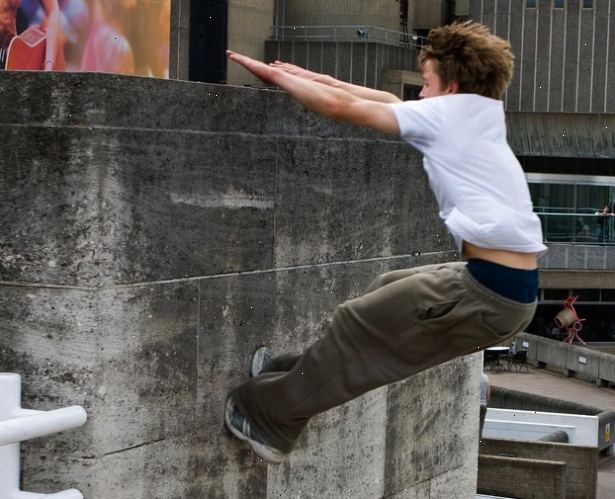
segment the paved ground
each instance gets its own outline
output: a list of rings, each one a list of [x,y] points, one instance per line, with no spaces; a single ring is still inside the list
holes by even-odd
[[[490,381],[494,385],[526,392],[579,403],[599,408],[605,410],[609,409],[615,411],[615,389],[599,387],[589,383],[561,375],[542,369],[535,369],[530,366],[530,373],[523,371],[519,373],[510,373],[506,372],[498,373],[487,371]],[[602,460],[599,465],[598,482],[598,492],[597,499],[615,499],[615,457],[610,457]]]

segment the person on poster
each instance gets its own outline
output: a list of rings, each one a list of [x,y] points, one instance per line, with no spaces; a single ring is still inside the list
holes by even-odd
[[[78,71],[81,63],[83,50],[90,26],[90,16],[88,2],[85,0],[58,0],[58,4],[60,9],[60,26],[64,41],[63,46],[64,51],[65,67],[66,71]],[[28,26],[42,23],[46,15],[45,11],[39,0],[21,0],[21,5],[20,9],[24,16]],[[18,18],[18,30],[20,23]]]
[[[27,44],[22,44],[23,49],[18,56],[11,57],[9,51],[12,41],[18,36],[24,33],[17,33],[17,24],[18,10],[21,5],[21,0],[0,0],[0,69],[5,69],[6,65],[10,62],[10,69],[24,69],[63,70],[62,35],[60,25],[60,12],[57,0],[37,0],[45,10],[46,15],[37,32],[44,41],[44,48],[41,52],[42,56],[40,63],[36,67],[32,67],[32,56],[28,51]]]
[[[394,271],[377,277],[363,295],[339,305],[321,338],[300,354],[273,355],[266,345],[256,350],[251,369],[252,378],[231,390],[224,405],[224,423],[233,435],[246,443],[264,460],[275,464],[286,460],[310,418],[370,391],[450,360],[498,344],[525,328],[530,323],[537,305],[538,278],[537,259],[545,250],[540,221],[533,209],[525,174],[507,142],[504,110],[501,96],[512,78],[514,57],[508,42],[491,34],[487,27],[470,21],[432,29],[418,59],[424,82],[419,100],[402,102],[394,95],[345,83],[323,75],[315,77],[279,63],[271,66],[229,50],[228,57],[265,82],[280,87],[310,111],[341,121],[401,137],[424,155],[423,164],[444,221],[465,261],[439,264]]]
[[[81,66],[81,71],[87,71],[113,73],[131,75],[135,75],[135,61],[133,48],[127,37],[125,24],[135,13],[136,0],[111,1],[107,0],[94,0],[92,7],[92,23],[89,35],[85,44]]]

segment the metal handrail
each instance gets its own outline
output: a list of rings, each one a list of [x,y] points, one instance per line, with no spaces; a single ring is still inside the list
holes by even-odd
[[[294,40],[311,41],[331,41],[335,42],[346,41],[380,42],[394,45],[420,48],[424,45],[426,37],[400,31],[392,30],[375,26],[355,25],[347,26],[343,25],[339,26],[308,26],[304,25],[288,26],[283,26],[275,25],[271,27],[272,33],[272,39],[276,41]]]
[[[615,214],[610,213],[605,214],[598,210],[590,212],[558,212],[542,211],[534,210],[543,223],[544,242],[576,243],[605,245],[615,245]],[[605,222],[599,225],[599,221]],[[564,220],[570,219],[568,223]]]

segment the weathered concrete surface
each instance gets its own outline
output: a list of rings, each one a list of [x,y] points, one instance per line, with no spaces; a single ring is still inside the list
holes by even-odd
[[[559,460],[544,460],[479,454],[478,491],[483,494],[497,495],[499,497],[509,497],[514,496],[519,499],[536,499],[540,498],[561,499],[567,499],[566,478],[566,462]]]
[[[508,139],[515,154],[522,156],[534,156],[584,158],[613,158],[615,154],[615,114],[582,114],[550,112],[507,112],[506,116],[508,131]]]
[[[418,154],[397,140],[315,118],[278,92],[95,74],[0,73],[0,170],[0,370],[24,375],[24,407],[47,409],[73,404],[83,405],[90,415],[86,426],[76,431],[24,444],[24,488],[43,492],[76,486],[89,498],[384,497],[449,498],[454,483],[456,497],[473,497],[476,481],[479,355],[460,359],[359,399],[313,419],[288,464],[268,468],[221,429],[224,394],[247,376],[247,364],[254,347],[267,342],[275,351],[300,350],[319,336],[337,304],[360,293],[377,274],[392,269],[445,261],[456,258],[428,190]]]
[[[552,483],[561,487],[560,481],[565,482],[565,499],[591,499],[596,498],[598,462],[598,454],[594,447],[577,446],[564,443],[495,439],[482,439],[479,448],[480,455],[479,466],[479,490],[496,490],[501,494],[508,493],[514,495],[522,487],[534,495],[521,495],[517,497],[554,497],[543,492],[539,488]],[[487,464],[489,460],[483,460],[483,456],[501,456],[507,458],[518,458],[535,460],[539,462],[550,461],[565,462],[565,471],[563,475],[559,476],[559,466],[540,468],[543,474],[539,476],[539,487],[533,482],[527,484],[526,479],[527,468],[521,466],[514,475],[507,475],[508,469],[500,466],[480,468],[483,463]],[[533,461],[529,466],[535,466]],[[503,486],[508,482],[509,487]]]
[[[589,288],[612,288],[614,285],[611,274],[615,271],[615,247],[609,246],[567,244],[553,244],[549,246],[549,250],[540,261],[540,268],[546,270],[589,271],[581,273],[586,279],[584,287]],[[556,284],[566,287],[563,282]],[[571,274],[570,279],[575,279]]]

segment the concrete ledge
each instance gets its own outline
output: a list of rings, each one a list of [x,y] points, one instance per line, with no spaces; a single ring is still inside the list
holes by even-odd
[[[527,333],[519,333],[515,340],[518,347],[527,350],[528,362],[537,367],[547,368],[565,375],[575,377],[601,385],[615,383],[615,355],[598,351],[576,344],[570,344]]]
[[[478,484],[477,488],[479,493],[526,499],[546,498],[553,499],[571,499],[566,493],[566,463],[562,461],[552,461],[511,457],[507,457],[479,454]]]
[[[597,488],[598,455],[594,448],[560,443],[546,442],[517,441],[505,439],[481,439],[479,451],[479,491],[483,492],[489,483],[489,490],[496,491],[497,483],[510,483],[510,486],[525,491],[526,472],[529,480],[533,480],[534,470],[526,470],[524,466],[535,467],[542,470],[544,484],[538,484],[537,487],[548,485],[556,495],[561,488],[565,490],[565,499],[591,499],[595,497]],[[512,497],[529,497],[540,498],[561,497],[536,489],[535,495],[517,495],[512,488],[497,491],[504,495],[508,494]],[[514,461],[507,463],[504,459],[527,460],[527,463]],[[488,457],[498,457],[499,459],[485,459]],[[563,487],[560,481],[566,483]],[[554,462],[559,464],[553,467]],[[537,463],[550,463],[546,465]],[[560,472],[565,473],[561,477]],[[502,467],[498,468],[499,463]]]

